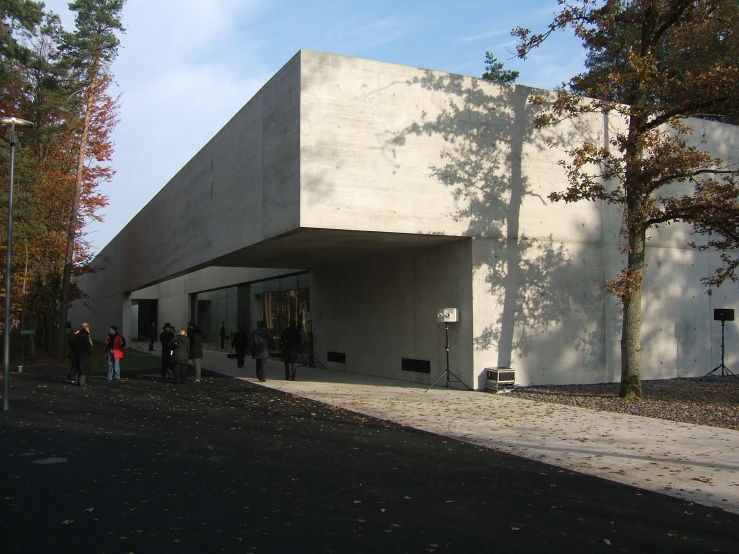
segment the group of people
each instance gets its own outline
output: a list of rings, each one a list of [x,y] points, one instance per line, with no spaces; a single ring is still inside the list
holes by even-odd
[[[173,326],[167,321],[158,337],[161,347],[161,378],[176,383],[185,383],[190,360],[195,369],[195,382],[201,382],[203,349],[202,344],[203,334],[194,322],[188,322],[186,329],[181,327],[176,334]],[[270,351],[274,349],[272,336],[264,321],[257,321],[257,328],[248,336],[240,325],[233,337],[231,347],[235,350],[238,367],[243,367],[247,351],[256,360],[256,375],[260,382],[266,381],[266,367]],[[88,323],[83,323],[78,329],[74,329],[68,342],[70,363],[69,381],[81,386],[86,385],[92,370],[92,348],[93,344]],[[288,327],[281,334],[281,344],[286,380],[295,380],[298,356],[302,341],[301,333],[297,327],[295,320],[291,320]],[[107,362],[107,381],[120,380],[120,363],[123,358],[126,341],[115,326],[111,326],[106,337],[105,354]],[[225,340],[223,327],[221,339]]]
[[[170,380],[176,383],[185,383],[190,359],[195,370],[195,382],[200,382],[202,375],[202,359],[203,355],[202,338],[202,332],[194,322],[188,322],[187,329],[181,327],[175,335],[173,326],[168,322],[163,325],[163,332],[158,336],[162,347],[161,356],[161,380]]]
[[[266,367],[269,356],[270,350],[275,350],[271,333],[264,321],[257,321],[257,328],[247,335],[240,324],[233,337],[231,347],[235,351],[238,368],[243,368],[247,350],[255,360],[257,378],[262,382],[266,381]],[[288,327],[281,333],[281,347],[285,369],[285,380],[295,380],[298,356],[302,342],[301,334],[296,325],[295,320],[290,320]]]
[[[255,360],[257,378],[262,382],[266,381],[266,364],[270,349],[273,349],[273,341],[271,334],[263,321],[257,321],[257,328],[248,336],[241,325],[237,325],[237,330],[232,339],[231,347],[234,351],[237,362],[237,366],[240,368],[244,366],[245,358],[248,351]]]
[[[81,386],[85,386],[92,372],[92,361],[93,343],[90,333],[90,324],[82,323],[80,327],[73,330],[68,342],[69,349],[70,369],[67,380]],[[106,337],[105,352],[107,364],[107,381],[120,380],[120,362],[123,357],[123,352],[127,345],[124,337],[119,334],[116,326],[111,326]]]

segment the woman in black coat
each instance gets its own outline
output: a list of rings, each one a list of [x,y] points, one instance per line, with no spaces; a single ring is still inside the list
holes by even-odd
[[[74,354],[74,360],[76,373],[75,378],[78,385],[83,386],[87,384],[87,380],[91,374],[92,368],[91,358],[92,352],[92,340],[90,336],[90,328],[88,323],[82,323],[79,333],[73,336],[71,347]]]
[[[175,383],[184,383],[189,357],[190,359],[190,343],[185,329],[181,328],[169,345],[172,351],[172,355],[171,360]]]

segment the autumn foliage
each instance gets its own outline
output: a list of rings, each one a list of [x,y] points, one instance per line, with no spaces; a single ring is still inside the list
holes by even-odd
[[[85,226],[92,220],[101,221],[100,210],[107,205],[107,197],[100,192],[100,185],[111,180],[114,172],[110,164],[113,148],[110,136],[117,122],[117,98],[110,95],[111,75],[102,72],[89,107],[90,115],[86,141],[82,141],[87,104],[80,101],[81,80],[71,60],[63,55],[62,48],[71,33],[64,33],[55,15],[41,14],[33,9],[35,2],[18,2],[30,10],[15,12],[14,19],[2,12],[4,29],[13,31],[16,47],[0,57],[0,114],[28,119],[36,128],[18,133],[15,157],[12,269],[12,319],[27,329],[36,329],[38,343],[51,347],[64,317],[62,307],[65,265],[71,277],[67,304],[83,296],[74,280],[93,270],[90,244],[85,238]],[[8,175],[8,147],[3,142],[0,174]],[[4,217],[0,230],[4,250],[6,230]],[[65,261],[71,235],[71,264]],[[78,208],[74,206],[77,182],[80,189]],[[20,17],[26,25],[13,24]],[[80,157],[85,161],[78,172]]]
[[[529,99],[543,108],[536,122],[541,127],[593,113],[605,114],[622,122],[605,145],[587,141],[556,144],[567,154],[561,161],[569,183],[566,189],[549,195],[553,202],[601,201],[618,207],[623,213],[622,250],[627,256],[627,265],[607,286],[623,303],[621,396],[641,396],[640,351],[642,285],[645,273],[647,230],[664,224],[685,223],[709,239],[693,246],[703,249],[739,248],[737,230],[739,221],[739,164],[709,155],[692,136],[696,118],[736,122],[739,105],[739,3],[735,0],[559,0],[560,10],[544,32],[537,34],[523,28],[516,29],[519,56],[525,58],[531,50],[542,45],[551,33],[569,27],[582,41],[589,54],[588,70],[557,90],[554,100],[540,96]],[[725,266],[703,280],[710,286],[720,285],[725,279],[733,279],[738,262],[724,251]]]

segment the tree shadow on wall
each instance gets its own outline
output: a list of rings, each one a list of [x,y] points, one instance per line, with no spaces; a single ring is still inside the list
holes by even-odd
[[[529,374],[541,382],[556,382],[568,378],[567,371],[580,373],[603,354],[603,317],[592,318],[594,307],[603,313],[603,299],[597,279],[589,278],[587,268],[578,267],[576,256],[585,264],[586,250],[578,252],[555,241],[551,232],[540,231],[558,225],[557,221],[539,221],[536,238],[527,237],[521,226],[522,205],[528,203],[527,209],[549,204],[545,197],[548,191],[531,182],[531,165],[537,155],[550,148],[535,129],[534,119],[540,108],[527,102],[533,90],[523,86],[485,83],[473,78],[427,72],[423,76],[407,81],[406,85],[444,93],[447,103],[434,118],[422,112],[420,120],[385,139],[385,154],[397,162],[412,137],[440,135],[447,144],[440,152],[440,164],[429,167],[431,176],[453,191],[455,203],[454,221],[467,223],[466,236],[484,239],[473,242],[473,278],[478,279],[483,275],[487,288],[487,302],[495,304],[482,308],[478,302],[475,309],[490,319],[474,337],[474,347],[479,351],[497,351],[497,367],[509,367],[525,358]],[[477,385],[484,388],[485,374],[480,371]],[[594,363],[595,371],[604,372],[603,363]],[[582,129],[573,128],[568,132],[579,133]],[[605,375],[596,375],[595,379],[604,380]]]

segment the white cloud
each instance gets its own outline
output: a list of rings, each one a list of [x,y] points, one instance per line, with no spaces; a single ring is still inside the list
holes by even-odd
[[[459,43],[466,44],[504,35],[510,35],[511,30],[500,30],[469,36],[463,37],[457,40]]]
[[[124,22],[127,28],[126,37],[126,50],[162,59],[179,58],[197,55],[203,50],[213,50],[217,46],[230,38],[236,22],[249,16],[264,0],[189,0],[129,0],[124,9]]]
[[[412,18],[386,17],[372,22],[361,24],[355,21],[342,23],[337,29],[329,34],[330,38],[347,44],[348,48],[355,52],[360,52],[397,41],[417,30],[420,26],[420,21]]]

